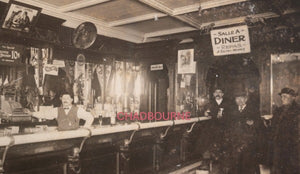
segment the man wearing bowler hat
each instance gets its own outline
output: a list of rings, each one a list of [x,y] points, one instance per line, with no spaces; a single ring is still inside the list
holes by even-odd
[[[229,101],[225,98],[224,97],[224,90],[220,87],[216,87],[213,94],[213,100],[210,101],[209,108],[210,113],[205,113],[208,114],[210,117],[211,115],[213,119],[222,119],[224,115],[224,113],[228,112],[228,107],[229,109],[230,105]]]
[[[213,128],[213,132],[211,132],[210,137],[211,142],[212,140],[210,147],[210,151],[212,155],[213,163],[214,168],[222,168],[222,171],[226,164],[224,157],[224,153],[226,153],[227,146],[226,145],[225,133],[227,128],[227,119],[228,113],[230,110],[231,104],[228,99],[224,97],[224,89],[219,86],[214,88],[213,96],[213,100],[210,100],[208,108],[205,113],[205,115],[210,116],[211,116],[213,121],[212,120],[211,125]]]
[[[258,165],[256,157],[257,152],[256,148],[257,138],[257,131],[259,119],[259,110],[255,109],[251,106],[247,104],[248,97],[246,91],[235,91],[234,93],[235,97],[235,101],[236,105],[232,107],[230,117],[228,121],[228,128],[227,132],[229,136],[230,142],[229,146],[231,150],[230,149],[231,158],[229,170],[229,174],[255,174],[258,170]]]
[[[271,160],[273,162],[272,167],[272,174],[299,174],[300,172],[299,162],[300,150],[299,142],[300,140],[300,132],[299,134],[300,128],[299,122],[300,116],[300,109],[299,104],[297,104],[295,100],[298,94],[294,90],[290,88],[283,88],[279,94],[282,102],[282,106],[276,108],[273,114],[271,121],[271,125],[273,144],[273,156]]]

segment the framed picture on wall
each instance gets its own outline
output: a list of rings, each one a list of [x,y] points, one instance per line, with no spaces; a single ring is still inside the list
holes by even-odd
[[[195,73],[196,62],[194,62],[194,49],[187,49],[183,50],[178,50],[178,74],[184,74]]]
[[[14,1],[10,1],[7,9],[3,19],[1,25],[2,28],[12,30],[24,32],[30,32],[32,28],[33,27],[34,27],[40,14],[41,10],[41,8],[36,7],[18,2]]]

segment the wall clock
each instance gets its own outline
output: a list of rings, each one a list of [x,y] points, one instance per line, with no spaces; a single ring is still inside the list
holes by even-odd
[[[95,25],[93,23],[89,22],[85,22],[81,24],[75,29],[75,30],[73,34],[72,41],[73,45],[77,48],[84,49],[88,48],[93,44],[96,39],[97,35],[97,29]]]

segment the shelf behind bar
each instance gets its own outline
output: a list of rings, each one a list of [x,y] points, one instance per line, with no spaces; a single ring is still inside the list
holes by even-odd
[[[0,147],[4,146],[8,146],[10,143],[12,137],[14,141],[13,145],[18,145],[43,142],[52,141],[85,137],[89,136],[89,132],[90,133],[87,129],[81,128],[81,129],[69,131],[57,131],[45,132],[23,135],[13,135],[11,138],[7,136],[1,137],[0,138]],[[197,118],[192,118],[189,120],[183,120],[165,121],[146,123],[134,123],[127,125],[119,125],[110,127],[92,128],[91,130],[92,136],[96,136],[101,135],[117,133],[136,130],[148,129],[153,128],[170,126],[177,125],[188,124],[196,122],[203,121],[211,119],[210,117],[195,117]]]

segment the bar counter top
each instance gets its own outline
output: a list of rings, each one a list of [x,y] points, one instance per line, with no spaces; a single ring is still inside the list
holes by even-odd
[[[128,124],[108,126],[93,126],[89,128],[81,128],[76,130],[66,131],[57,131],[55,127],[48,127],[43,131],[35,133],[30,134],[26,134],[7,136],[0,137],[0,147],[12,145],[20,145],[27,144],[44,142],[78,138],[89,137],[94,136],[98,136],[117,133],[132,131],[137,131],[156,128],[163,127],[167,127],[179,125],[195,123],[211,119],[210,117],[195,117],[188,120],[177,120],[163,121],[146,123],[142,123],[136,122]]]

